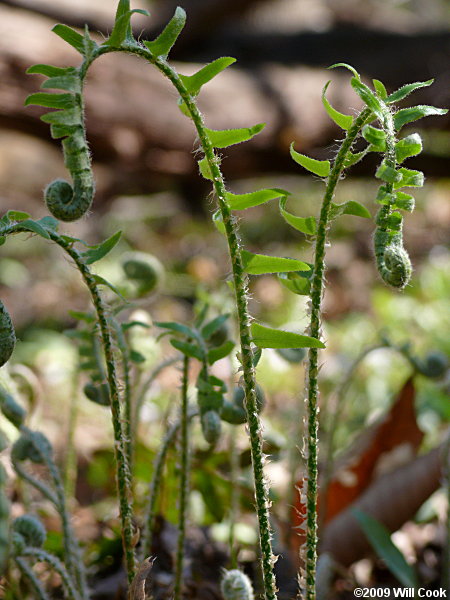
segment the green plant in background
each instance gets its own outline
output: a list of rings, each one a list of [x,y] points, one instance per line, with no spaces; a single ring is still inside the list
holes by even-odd
[[[67,597],[73,600],[88,600],[88,590],[85,571],[78,544],[71,527],[61,475],[54,460],[51,444],[42,433],[30,430],[25,424],[26,412],[5,389],[0,387],[0,409],[4,416],[18,429],[20,436],[14,444],[11,451],[11,462],[17,474],[35,488],[53,504],[62,521],[65,561],[66,567],[54,556],[41,549],[46,536],[45,530],[40,522],[35,517],[27,516],[20,517],[13,522],[12,533],[13,553],[20,569],[30,580],[35,589],[41,589],[34,576],[29,571],[27,564],[20,560],[27,557],[47,562],[60,574]],[[32,463],[44,465],[48,472],[51,485],[46,484],[29,472],[22,464],[28,460]],[[39,597],[45,597],[41,593]]]
[[[109,38],[99,45],[90,36],[86,28],[83,35],[66,26],[58,25],[52,30],[82,55],[82,63],[79,68],[35,65],[27,72],[45,75],[44,89],[62,90],[62,94],[42,92],[30,95],[25,103],[58,109],[41,117],[50,124],[52,137],[62,139],[65,164],[73,179],[73,186],[60,179],[50,184],[45,193],[47,206],[57,220],[74,221],[86,213],[92,204],[94,186],[84,124],[82,88],[90,66],[100,56],[118,51],[137,55],[155,67],[174,85],[179,95],[179,108],[193,122],[204,156],[199,162],[200,174],[212,183],[219,210],[212,216],[217,227],[226,237],[231,264],[239,345],[238,357],[243,378],[230,400],[224,397],[228,386],[209,371],[212,364],[231,353],[235,343],[219,335],[229,315],[220,315],[205,323],[207,307],[201,311],[193,326],[172,322],[156,323],[171,335],[171,345],[181,354],[168,362],[183,360],[180,421],[170,430],[156,460],[143,537],[143,554],[150,553],[155,501],[167,449],[179,429],[181,434],[181,468],[178,545],[176,563],[175,598],[181,598],[183,561],[189,484],[189,420],[199,414],[204,439],[213,446],[219,438],[222,420],[234,424],[247,423],[250,442],[261,555],[264,594],[267,600],[277,598],[267,490],[259,415],[263,402],[255,377],[255,368],[262,348],[274,348],[288,354],[288,360],[302,358],[303,348],[309,348],[306,446],[307,478],[307,532],[305,548],[305,598],[315,599],[317,540],[318,404],[318,350],[325,347],[321,339],[321,320],[327,234],[331,222],[342,214],[371,217],[366,208],[356,202],[333,203],[336,187],[344,171],[374,150],[383,157],[375,176],[383,182],[376,197],[381,206],[376,218],[375,255],[380,275],[389,285],[402,289],[408,284],[412,266],[402,243],[402,210],[413,210],[414,200],[400,188],[422,186],[423,174],[400,166],[407,157],[418,154],[423,146],[417,133],[397,140],[398,131],[405,125],[424,116],[447,112],[426,105],[395,111],[394,104],[428,82],[406,85],[389,96],[382,83],[374,79],[374,90],[365,85],[354,68],[341,64],[352,72],[351,85],[366,105],[355,118],[335,111],[326,98],[327,83],[321,96],[327,113],[346,133],[334,161],[319,161],[300,154],[291,147],[291,156],[296,162],[324,180],[326,186],[319,218],[294,216],[286,208],[289,193],[276,187],[243,194],[227,191],[220,167],[220,150],[254,138],[265,125],[220,131],[207,128],[196,102],[202,87],[235,61],[222,56],[191,75],[178,74],[167,58],[185,23],[185,12],[180,8],[156,40],[140,42],[133,37],[130,24],[132,13],[146,11],[130,9],[129,0],[119,0],[114,28]],[[120,323],[115,312],[107,308],[99,292],[99,284],[118,291],[104,279],[91,273],[89,266],[104,257],[119,241],[120,231],[100,244],[90,246],[80,239],[58,233],[58,221],[48,216],[35,222],[26,212],[10,211],[0,220],[0,243],[9,235],[30,232],[56,243],[71,257],[89,290],[96,315],[78,314],[85,327],[73,335],[80,340],[80,354],[86,359],[82,367],[91,376],[83,391],[88,398],[111,408],[123,544],[128,580],[132,590],[136,587],[135,534],[133,524],[133,502],[131,482],[135,428],[143,394],[133,399],[130,362],[137,357],[126,338],[127,324]],[[252,253],[242,248],[233,212],[257,206],[278,198],[282,218],[294,228],[315,241],[313,265],[294,259]],[[307,335],[274,329],[251,320],[248,308],[248,275],[277,274],[281,283],[295,293],[311,297],[310,324]],[[131,253],[122,258],[125,275],[134,282],[138,296],[154,290],[162,276],[160,262],[141,253]],[[55,563],[51,563],[61,574],[69,598],[89,597],[78,559],[70,560],[76,545],[67,529],[67,576]],[[36,449],[49,469],[56,493],[47,491],[66,520],[63,491],[50,460],[48,445],[37,433],[23,430],[22,421],[15,423],[28,440],[28,447]],[[225,598],[253,598],[253,591],[245,575],[234,569],[223,576],[222,591]],[[0,303],[0,364],[5,364],[14,349],[15,335],[9,315]],[[201,367],[196,383],[198,409],[190,410],[188,399],[189,362],[198,361]],[[351,152],[355,140],[362,135],[368,146],[358,153]],[[27,575],[39,598],[46,597],[38,581]],[[38,442],[47,446],[47,454],[41,452]],[[122,392],[119,382],[120,373],[125,384]],[[27,564],[17,563],[25,574]],[[79,243],[88,249],[77,250]]]

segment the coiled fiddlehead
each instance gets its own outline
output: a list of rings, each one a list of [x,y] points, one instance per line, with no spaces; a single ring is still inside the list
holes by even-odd
[[[14,328],[11,318],[9,314],[1,301],[0,302],[0,367],[4,365],[10,358],[15,347],[16,339]]]
[[[380,99],[380,104],[382,108],[382,126],[385,133],[385,140],[386,152],[385,157],[377,172],[377,177],[385,181],[379,191],[377,200],[384,203],[377,215],[376,220],[377,227],[374,234],[374,250],[378,271],[384,282],[393,287],[401,289],[408,285],[412,272],[412,265],[408,254],[403,245],[402,226],[403,218],[401,214],[393,209],[398,207],[396,201],[398,196],[407,196],[401,192],[395,192],[396,183],[401,185],[403,175],[396,170],[397,165],[395,132],[393,116],[386,104]],[[412,210],[414,204],[412,204],[410,210]]]
[[[44,544],[47,534],[44,526],[39,519],[32,515],[26,514],[15,519],[12,526],[13,532],[21,537],[25,543],[25,545],[31,546],[39,548]]]
[[[220,586],[222,595],[225,600],[254,600],[254,594],[252,585],[247,575],[238,569],[234,569],[229,571],[224,571]]]
[[[47,207],[54,217],[65,222],[74,221],[82,217],[91,207],[95,191],[95,184],[91,167],[91,159],[86,137],[84,118],[84,106],[82,90],[85,75],[94,51],[97,46],[89,37],[87,29],[84,36],[72,31],[72,37],[67,38],[67,28],[59,24],[53,31],[68,41],[83,55],[84,63],[78,68],[71,67],[63,68],[39,64],[28,69],[27,73],[44,75],[49,78],[42,84],[42,88],[64,90],[64,93],[34,93],[26,99],[25,105],[33,104],[59,110],[43,115],[40,119],[50,124],[52,137],[56,139],[61,138],[65,165],[69,171],[73,180],[73,185],[61,178],[50,183],[45,190],[44,196]]]

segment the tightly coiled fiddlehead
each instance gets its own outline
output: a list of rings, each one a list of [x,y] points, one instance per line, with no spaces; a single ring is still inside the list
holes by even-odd
[[[15,330],[10,315],[1,301],[0,302],[0,367],[4,365],[8,361],[12,354],[15,346],[16,341]]]
[[[254,600],[254,594],[252,585],[247,575],[238,569],[234,569],[229,571],[224,571],[220,587],[224,600]]]
[[[22,550],[27,546],[31,546],[39,548],[42,547],[45,541],[47,534],[44,526],[39,519],[32,515],[26,514],[15,519],[12,526],[15,546],[23,546]]]

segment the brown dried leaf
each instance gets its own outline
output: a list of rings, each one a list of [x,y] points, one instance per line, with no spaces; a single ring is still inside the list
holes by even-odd
[[[129,600],[148,600],[145,591],[146,581],[149,574],[152,568],[154,559],[153,560],[151,556],[142,561],[139,566],[138,570],[132,582],[130,587],[128,596]]]

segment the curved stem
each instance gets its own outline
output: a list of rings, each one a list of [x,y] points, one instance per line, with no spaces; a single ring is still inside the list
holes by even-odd
[[[110,391],[112,420],[115,441],[114,445],[115,457],[117,468],[117,482],[120,514],[122,525],[122,534],[128,581],[133,581],[136,565],[134,546],[134,532],[132,520],[132,497],[130,472],[126,454],[121,411],[121,402],[120,398],[116,364],[111,333],[108,323],[107,312],[94,277],[77,250],[73,248],[71,243],[52,230],[46,229],[50,239],[58,245],[72,258],[84,281],[89,290],[99,323],[107,370],[108,383]],[[29,230],[21,229],[20,223],[11,225],[2,232],[4,236],[11,233],[29,233]]]
[[[173,83],[186,105],[196,128],[211,174],[226,234],[231,262],[239,329],[245,398],[245,403],[250,441],[255,491],[256,509],[258,518],[264,588],[266,600],[276,600],[276,587],[273,566],[276,558],[273,556],[271,539],[272,533],[269,518],[269,503],[267,484],[264,474],[264,458],[260,423],[257,407],[255,373],[253,363],[253,354],[251,346],[250,319],[248,308],[247,279],[244,271],[240,245],[231,211],[226,200],[226,190],[223,178],[214,149],[206,133],[201,114],[179,77],[167,64],[157,60],[155,64]]]
[[[212,176],[213,184],[226,233],[232,269],[232,274],[235,292],[241,351],[240,356],[242,366],[245,395],[245,404],[250,442],[255,490],[256,509],[258,520],[260,545],[265,596],[267,600],[276,600],[276,585],[273,567],[275,560],[272,550],[272,532],[269,519],[269,500],[267,484],[264,474],[264,457],[260,422],[257,409],[256,386],[255,375],[253,363],[252,340],[250,329],[250,317],[248,309],[247,279],[243,265],[240,244],[232,214],[226,200],[226,188],[217,157],[204,125],[202,116],[192,96],[188,92],[177,72],[163,59],[154,57],[148,49],[138,45],[126,47],[109,47],[102,49],[101,54],[117,51],[131,53],[140,56],[155,66],[174,86],[185,104],[195,127]]]
[[[180,420],[181,430],[180,448],[181,454],[180,496],[179,501],[179,524],[176,555],[175,581],[174,588],[174,600],[181,600],[182,590],[182,581],[184,562],[184,549],[185,543],[189,493],[189,471],[190,461],[189,438],[188,399],[188,384],[189,358],[185,355],[183,362]]]
[[[181,422],[177,421],[169,428],[163,440],[160,448],[154,462],[153,474],[149,489],[148,501],[142,536],[141,550],[140,559],[150,555],[152,550],[152,536],[156,514],[156,503],[161,482],[163,469],[165,464],[165,460],[169,449],[173,442],[181,426]],[[190,419],[197,415],[198,411],[195,409],[188,412],[188,418]]]
[[[65,593],[70,600],[80,600],[80,597],[73,583],[69,574],[63,565],[57,557],[40,548],[30,547],[22,551],[21,556],[33,558],[41,562],[46,562],[60,575]]]
[[[50,600],[50,598],[46,591],[43,589],[39,580],[36,576],[34,572],[26,560],[20,557],[15,557],[14,560],[16,564],[23,576],[27,579],[29,583],[32,588],[35,595],[35,600]]]
[[[317,553],[317,513],[318,479],[318,399],[319,395],[318,382],[318,348],[309,349],[307,404],[306,458],[307,462],[306,492],[307,524],[305,551],[306,600],[315,600],[315,588]],[[348,131],[335,160],[328,179],[320,213],[316,238],[314,263],[311,287],[311,307],[309,335],[320,340],[321,328],[321,313],[323,290],[323,278],[325,267],[325,249],[331,204],[333,199],[336,186],[345,167],[345,160],[354,142],[362,127],[371,116],[370,109],[364,109],[355,120],[352,126]]]

